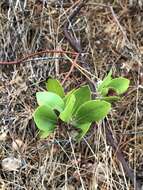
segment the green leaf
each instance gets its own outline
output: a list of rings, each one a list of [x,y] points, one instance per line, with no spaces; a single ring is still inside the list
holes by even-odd
[[[128,79],[121,77],[117,78],[116,78],[111,81],[108,85],[107,87],[112,89],[115,90],[118,95],[122,94],[127,91],[127,90],[129,86],[130,81]]]
[[[63,112],[61,112],[60,116],[59,116],[61,120],[65,122],[69,122],[71,120],[74,106],[75,106],[75,102],[76,100],[74,95],[73,94],[70,96],[69,97],[67,100],[65,108]]]
[[[75,93],[75,89],[71,89],[73,90],[69,91],[63,99],[65,103],[66,103],[68,99],[73,93],[74,91]]]
[[[109,88],[105,87],[103,87],[100,92],[100,93],[102,96],[106,96],[108,94]]]
[[[56,122],[57,122],[57,117],[53,110],[49,107],[44,105],[40,106],[35,110],[35,111],[33,115],[34,121],[36,124],[38,129],[47,133],[49,132],[50,133],[54,131]]]
[[[102,93],[102,89],[105,87],[111,82],[112,78],[112,70],[110,70],[110,71],[106,77],[105,77],[101,83],[100,85],[99,83],[99,87],[98,85],[97,89],[100,93],[101,91]],[[107,91],[107,93],[108,93],[108,92]]]
[[[89,101],[91,98],[91,93],[90,89],[88,85],[81,87],[73,92],[74,96],[75,96],[76,100],[73,112],[73,114],[75,114],[77,110],[81,105],[87,101]]]
[[[81,105],[77,111],[76,115],[75,116],[75,123],[83,123],[94,122],[94,121],[98,122],[104,118],[109,112],[111,108],[111,104],[105,101],[99,100],[90,100],[92,101],[88,101]]]
[[[79,142],[85,135],[88,131],[91,125],[91,123],[82,123],[84,124],[80,124],[74,127],[81,129],[80,130],[80,131],[78,135],[77,134],[76,138]]]
[[[63,111],[64,107],[64,102],[61,97],[56,94],[52,92],[48,92],[44,91],[46,92],[37,92],[36,95],[37,100],[38,104],[38,105],[42,106],[40,105],[46,105],[52,108],[53,109],[55,109],[59,111],[59,112]]]
[[[47,84],[46,82],[46,87],[49,92],[53,92],[60,96],[62,98],[65,96],[63,87],[62,86],[58,80],[54,79],[48,79]]]
[[[105,97],[102,97],[98,99],[103,100],[109,102],[114,102],[120,100],[121,98],[117,96],[109,96]]]

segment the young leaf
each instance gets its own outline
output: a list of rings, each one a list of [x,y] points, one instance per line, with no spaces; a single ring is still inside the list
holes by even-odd
[[[98,99],[103,100],[109,102],[114,102],[120,100],[121,98],[117,96],[109,96],[105,97],[102,97]]]
[[[74,97],[75,95],[76,100],[73,112],[73,114],[75,114],[78,108],[85,102],[90,100],[91,98],[91,93],[90,89],[88,85],[81,87],[73,92]]]
[[[115,90],[118,95],[123,94],[125,91],[126,93],[127,88],[128,89],[130,81],[128,79],[121,77],[117,78],[116,78],[111,81],[108,85],[107,87]]]
[[[80,124],[74,127],[81,129],[80,130],[80,131],[78,135],[77,134],[76,138],[79,142],[85,135],[89,129],[91,125],[91,123],[82,123],[84,124]]]
[[[57,117],[53,110],[49,107],[44,105],[40,106],[35,110],[35,111],[33,115],[34,121],[36,124],[39,130],[40,129],[42,131],[48,132],[50,133],[55,129],[55,125],[57,121]]]
[[[46,105],[52,108],[53,109],[55,109],[59,111],[59,112],[63,111],[64,107],[64,102],[61,97],[56,94],[52,92],[48,92],[44,91],[45,92],[38,92],[37,91],[36,96],[37,99],[38,105],[42,106],[40,105]]]
[[[60,116],[59,116],[61,120],[65,122],[69,122],[71,120],[74,106],[75,106],[75,102],[76,100],[74,95],[73,94],[70,96],[69,97],[67,100],[65,108],[63,112],[61,112]]]
[[[100,92],[100,93],[102,96],[106,96],[108,93],[109,88],[105,87],[103,87]]]
[[[99,92],[101,92],[103,88],[107,86],[111,81],[112,79],[111,74],[112,76],[112,70],[110,70],[110,71],[106,77],[105,77],[101,83],[102,84],[99,84],[98,88],[97,88]]]
[[[49,92],[53,92],[60,96],[62,98],[65,96],[63,87],[61,85],[59,81],[55,79],[48,79],[47,84],[46,82],[46,87]]]
[[[73,89],[70,91],[69,91],[63,99],[65,103],[66,103],[68,99],[73,93],[74,92],[77,90]]]
[[[111,108],[111,104],[105,101],[99,100],[90,100],[92,101],[88,101],[81,105],[77,111],[75,117],[75,122],[79,124],[79,123],[83,124],[82,123],[94,122],[94,121],[98,122],[104,118],[109,112]]]

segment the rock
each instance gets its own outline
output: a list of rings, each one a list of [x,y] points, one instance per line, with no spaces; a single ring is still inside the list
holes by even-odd
[[[12,142],[12,147],[13,149],[19,151],[17,150],[24,149],[24,145],[25,146],[23,142],[24,141],[19,140],[21,139],[17,139]]]
[[[2,126],[0,130],[0,141],[6,141],[8,136],[9,129],[7,127],[3,126]]]
[[[1,164],[3,169],[9,171],[17,171],[22,165],[22,161],[21,160],[14,157],[10,157],[6,158],[2,160],[2,164]]]
[[[5,141],[7,138],[7,132],[2,132],[4,133],[0,134],[0,141]]]

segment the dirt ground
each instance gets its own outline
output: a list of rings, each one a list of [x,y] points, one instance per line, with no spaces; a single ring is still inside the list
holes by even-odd
[[[37,105],[35,95],[36,91],[41,91],[45,89],[45,83],[48,77],[51,76],[58,79],[62,82],[67,75],[72,57],[69,55],[60,55],[55,53],[43,54],[29,59],[25,62],[9,65],[5,64],[1,65],[2,61],[13,61],[21,58],[31,53],[47,49],[54,50],[63,50],[74,51],[64,34],[64,24],[68,22],[69,16],[74,10],[74,5],[79,2],[74,0],[0,0],[0,189],[3,190],[131,190],[136,189],[135,184],[140,183],[139,189],[142,190],[143,178],[143,69],[142,65],[143,55],[143,4],[142,0],[88,0],[78,14],[69,25],[69,30],[76,40],[80,42],[84,55],[84,64],[79,58],[78,63],[81,67],[81,70],[74,69],[64,84],[65,91],[67,91],[84,84],[90,84],[90,80],[94,80],[96,88],[98,82],[113,68],[113,76],[122,76],[130,79],[130,86],[127,92],[120,101],[114,104],[111,112],[105,122],[100,123],[98,127],[93,126],[82,141],[78,143],[73,140],[74,132],[72,128],[65,126],[61,129],[57,128],[56,132],[48,138],[44,140],[38,138],[37,131],[32,118],[32,114]],[[134,175],[134,185],[131,181],[129,176],[125,171],[123,166],[116,154],[116,150],[107,142],[106,133],[107,126],[111,131],[115,142],[121,150],[126,162]],[[9,164],[6,158],[11,159],[12,165],[5,169],[2,164],[5,163]],[[14,163],[17,170],[11,172]]]

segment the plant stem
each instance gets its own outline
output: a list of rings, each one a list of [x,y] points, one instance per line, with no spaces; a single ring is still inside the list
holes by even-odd
[[[61,50],[49,50],[47,49],[42,51],[36,52],[34,52],[29,54],[24,57],[17,60],[11,61],[0,61],[0,65],[10,65],[19,64],[25,62],[30,58],[34,57],[38,55],[41,55],[47,53],[53,53],[66,54],[70,54],[74,56],[76,56],[79,54],[77,52],[73,52]]]

